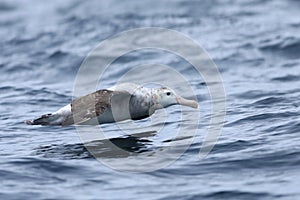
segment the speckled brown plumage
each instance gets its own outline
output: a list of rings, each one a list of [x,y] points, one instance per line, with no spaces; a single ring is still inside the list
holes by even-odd
[[[65,126],[73,124],[81,124],[89,120],[102,114],[106,111],[111,109],[111,105],[112,99],[122,99],[127,98],[131,96],[128,92],[124,91],[99,90],[95,92],[82,97],[80,97],[72,101],[71,106],[72,115],[69,116],[61,125]]]

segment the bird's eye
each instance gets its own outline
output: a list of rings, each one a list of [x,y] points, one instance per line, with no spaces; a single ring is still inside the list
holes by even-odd
[[[169,96],[171,95],[171,92],[167,92],[166,95]]]

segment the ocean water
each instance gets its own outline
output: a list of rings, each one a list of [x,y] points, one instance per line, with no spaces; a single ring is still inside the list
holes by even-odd
[[[25,1],[0,1],[0,75],[0,185],[0,199],[253,199],[300,199],[300,119],[300,2],[295,0],[251,0],[239,1],[235,0],[171,1],[70,1]],[[120,32],[140,27],[160,27],[172,29],[186,34],[205,48],[218,67],[222,76],[226,94],[226,117],[221,136],[210,154],[203,161],[198,158],[199,153],[209,120],[210,99],[205,83],[188,71],[181,72],[190,74],[192,87],[197,91],[196,95],[200,106],[200,118],[199,127],[193,143],[178,160],[168,166],[156,171],[145,173],[137,173],[117,171],[97,161],[87,150],[78,136],[75,127],[46,127],[25,125],[22,121],[57,110],[72,100],[74,80],[81,63],[91,50],[104,40]],[[113,143],[128,151],[127,158],[133,153],[144,154],[168,145],[178,122],[178,106],[168,109],[173,115],[166,124],[167,131],[160,133],[148,133],[138,137],[119,135],[112,125],[104,125],[111,130],[109,137]],[[170,54],[145,51],[137,52],[115,62],[115,69],[106,84],[111,85],[129,66],[150,61],[172,66],[179,70],[189,66],[184,60]],[[105,148],[105,140],[99,142],[98,156],[108,159],[122,160],[122,155],[115,155],[112,149]],[[183,142],[191,137],[187,137],[179,139]],[[142,159],[137,165],[145,164]]]

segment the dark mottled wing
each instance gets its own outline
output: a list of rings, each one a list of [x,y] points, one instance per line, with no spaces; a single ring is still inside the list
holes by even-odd
[[[85,122],[102,114],[106,111],[111,108],[111,99],[115,96],[130,96],[129,92],[121,91],[99,90],[98,91],[76,99],[71,103],[72,117],[71,115],[68,119],[67,118],[63,124],[63,125],[76,124],[80,124]]]

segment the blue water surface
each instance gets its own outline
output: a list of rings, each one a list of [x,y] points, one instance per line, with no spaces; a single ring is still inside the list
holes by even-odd
[[[0,105],[0,199],[181,199],[300,199],[300,119],[300,2],[296,0],[251,0],[239,1],[235,0],[171,1],[93,1],[64,0],[40,1],[5,0],[0,2]],[[23,121],[58,109],[71,101],[74,80],[77,72],[85,56],[103,40],[122,31],[142,27],[163,27],[179,31],[191,37],[205,48],[217,65],[223,78],[227,102],[227,115],[221,137],[211,153],[203,160],[198,160],[198,155],[209,118],[209,98],[205,84],[201,81],[192,81],[192,86],[196,89],[201,111],[201,122],[194,142],[181,158],[168,167],[149,173],[131,173],[115,171],[95,160],[85,148],[78,136],[74,127],[45,127],[24,125]],[[168,144],[168,138],[176,127],[177,117],[166,124],[170,131],[163,136],[148,136],[143,139],[132,137],[115,138],[113,141],[129,151],[144,153]],[[128,66],[134,60],[152,59],[156,62],[170,65],[177,69],[188,63],[163,54],[155,55],[136,52],[135,56],[119,60],[115,65]],[[117,71],[112,79],[117,78],[123,71]],[[102,148],[100,154],[105,155],[109,150]]]

